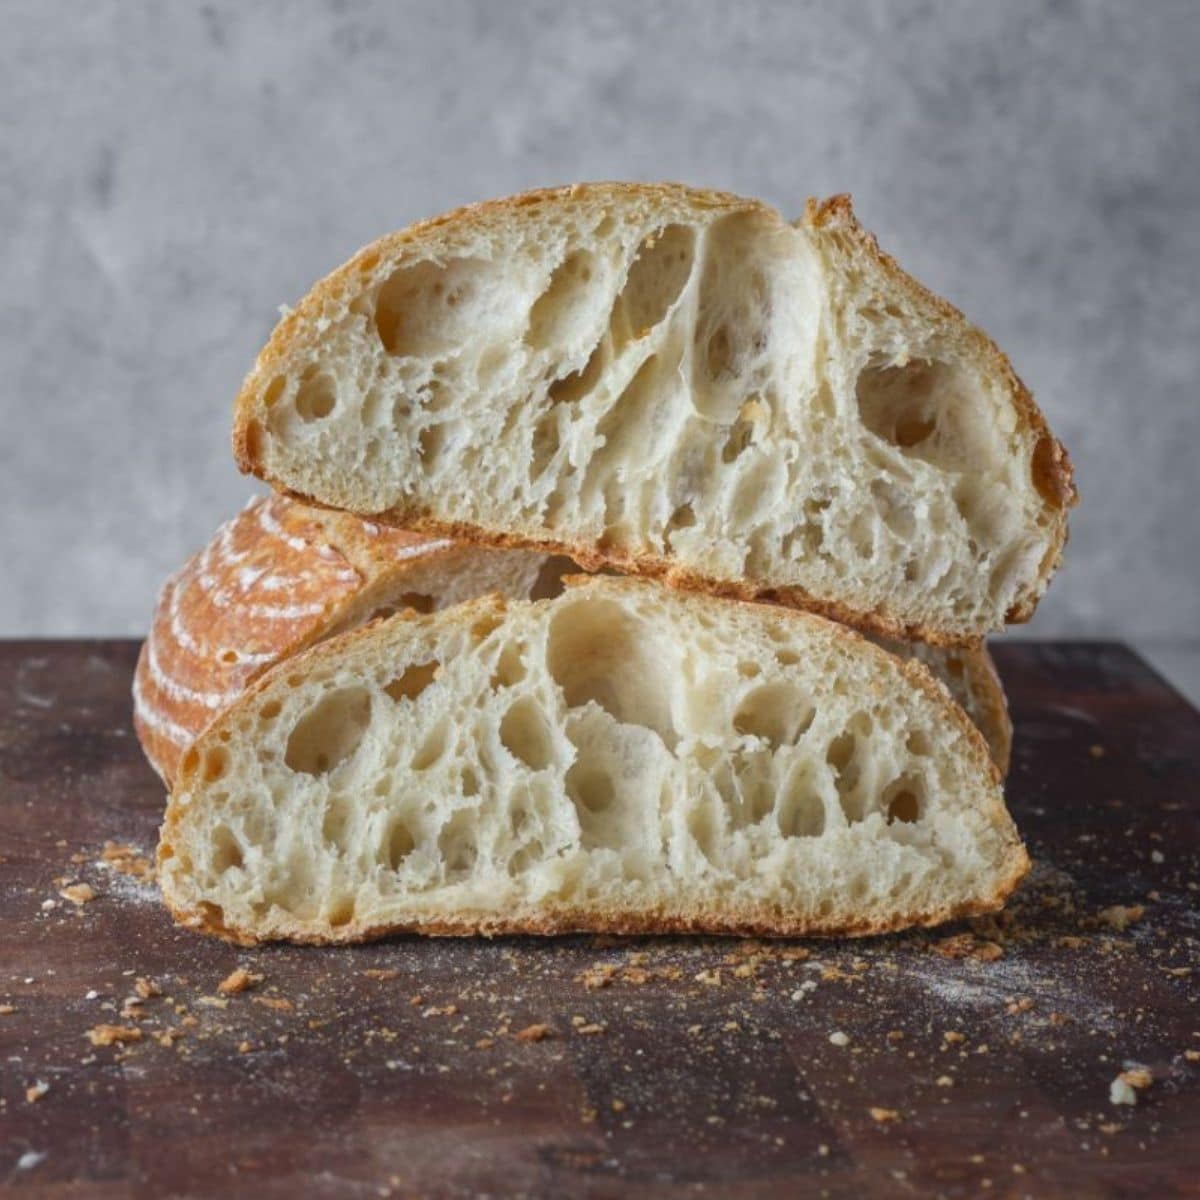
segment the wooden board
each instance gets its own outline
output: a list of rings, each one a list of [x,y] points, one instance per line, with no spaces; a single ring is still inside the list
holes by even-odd
[[[1106,644],[1007,644],[996,651],[1016,715],[1016,748],[1009,800],[1038,866],[1004,918],[875,941],[758,944],[688,939],[432,941],[404,938],[359,949],[244,951],[173,928],[150,883],[101,863],[106,840],[151,854],[164,795],[131,734],[129,690],[136,645],[112,641],[0,645],[0,1003],[15,1010],[0,1015],[0,1186],[44,1196],[713,1196],[1164,1196],[1200,1194],[1200,794],[1200,716],[1124,647]],[[1152,1078],[1131,1107],[1110,1104],[1111,1080],[1136,1063]],[[101,1023],[140,1030],[140,1041],[96,1048],[85,1035]],[[220,997],[217,984],[239,964],[264,977],[244,993]],[[163,992],[127,1007],[140,976]],[[85,882],[96,898],[78,905],[58,892]],[[515,1036],[534,1024],[554,1030],[542,1041]]]

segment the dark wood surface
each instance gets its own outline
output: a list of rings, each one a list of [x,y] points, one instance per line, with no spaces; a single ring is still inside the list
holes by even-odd
[[[151,854],[164,795],[129,730],[133,642],[98,642],[0,644],[0,1004],[13,1009],[0,1015],[0,1191],[57,1196],[745,1196],[1200,1196],[1200,795],[1200,716],[1126,648],[1105,644],[1007,644],[996,650],[1017,720],[1010,804],[1038,866],[1004,918],[874,941],[755,944],[690,939],[431,941],[404,938],[363,948],[242,950],[174,928],[149,883],[100,863],[106,840]],[[1152,1079],[1133,1107],[1110,1104],[1111,1080],[1136,1065]],[[140,1041],[94,1048],[86,1033],[102,1023],[141,1030]],[[251,991],[220,998],[216,985],[239,964],[264,977]],[[141,976],[163,991],[120,1015]],[[78,905],[58,892],[86,882],[96,898]],[[539,1023],[554,1031],[538,1042],[514,1036]]]

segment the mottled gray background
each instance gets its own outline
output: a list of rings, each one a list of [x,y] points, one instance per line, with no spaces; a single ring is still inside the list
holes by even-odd
[[[230,400],[284,303],[375,235],[463,202],[578,178],[678,179],[759,195],[794,213],[808,195],[851,190],[862,219],[917,276],[964,308],[1006,348],[1075,458],[1082,493],[1067,561],[1030,631],[1037,634],[1136,638],[1160,659],[1196,662],[1200,541],[1196,456],[1200,445],[1200,2],[1089,2],[597,3],[434,0],[424,3],[5,3],[0,40],[0,508],[3,524],[0,634],[120,634],[144,629],[158,583],[248,495],[227,448]]]

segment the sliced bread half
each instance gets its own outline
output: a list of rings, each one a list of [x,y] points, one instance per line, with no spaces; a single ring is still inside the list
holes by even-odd
[[[812,615],[691,595],[635,580],[595,577],[545,602],[507,602],[493,596],[427,615],[405,613],[328,641],[268,671],[212,723],[185,755],[162,829],[158,872],[165,899],[180,922],[239,941],[347,942],[404,930],[437,934],[678,931],[777,934],[867,934],[998,908],[1026,870],[1027,857],[1003,803],[998,774],[981,736],[921,664],[900,660],[841,626]]]
[[[298,496],[409,528],[487,544],[536,546],[693,588],[805,607],[892,636],[961,644],[1031,615],[1059,559],[1074,491],[1067,457],[1005,357],[983,333],[905,274],[856,223],[846,197],[813,204],[794,226],[758,201],[671,185],[599,184],[538,192],[460,210],[375,242],[322,282],[279,324],[237,399],[233,445],[241,467]]]
[[[181,756],[202,729],[270,666],[331,635],[404,608],[431,611],[491,592],[518,599],[553,594],[568,562],[529,551],[496,551],[418,535],[275,497],[253,499],[164,585],[136,668],[133,689],[135,730],[148,759],[170,787]]]

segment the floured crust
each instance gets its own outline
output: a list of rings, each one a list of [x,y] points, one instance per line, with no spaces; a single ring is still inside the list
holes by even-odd
[[[479,575],[479,588],[504,585],[507,573],[519,589],[536,578],[542,556],[490,552],[361,520],[351,515],[305,506],[278,495],[254,498],[164,585],[134,675],[134,723],[137,736],[156,771],[170,786],[185,750],[206,726],[268,668],[341,629],[366,621],[377,608],[392,609],[403,601],[406,583],[428,587],[469,587],[472,574]],[[436,604],[437,595],[420,597]]]
[[[420,919],[385,925],[352,921],[326,933],[315,933],[294,922],[280,921],[256,930],[239,926],[210,904],[181,905],[166,885],[164,899],[178,923],[245,946],[278,939],[310,944],[340,944],[372,940],[400,933],[452,936],[550,935],[577,932],[625,934],[692,933],[766,936],[868,936],[914,926],[924,926],[999,909],[1030,868],[1029,858],[1004,807],[999,788],[1001,775],[982,735],[921,661],[899,659],[852,629],[840,626],[805,611],[774,609],[778,621],[809,622],[821,627],[822,636],[855,643],[862,653],[899,667],[913,689],[923,693],[938,706],[944,717],[965,738],[971,767],[997,788],[984,805],[982,815],[992,827],[1005,831],[1005,868],[988,893],[959,904],[942,904],[925,910],[896,913],[883,920],[825,920],[815,916],[787,914],[782,907],[742,905],[736,913],[703,907],[594,910],[549,901],[502,914],[489,913]],[[208,728],[183,765],[160,834],[157,858],[162,879],[183,819],[176,798],[198,781],[198,773],[207,744],[222,740],[222,726],[233,728],[242,712],[249,712],[260,695],[273,690],[277,671],[252,682],[238,702]],[[308,675],[339,664],[365,639],[378,636],[385,626],[358,628],[304,651],[289,664],[288,674]],[[448,616],[466,629],[482,617],[501,617],[509,605],[495,595],[460,604]],[[652,585],[633,579],[578,577],[564,578],[567,587],[644,588]],[[401,612],[388,623],[394,638],[417,614]],[[703,597],[679,597],[687,605],[707,604]]]
[[[768,205],[727,194],[694,190],[678,185],[588,184],[540,191],[466,207],[383,238],[369,246],[320,283],[276,329],[243,387],[236,404],[233,443],[238,466],[287,492],[287,485],[270,470],[263,458],[260,397],[269,380],[295,365],[328,314],[349,304],[380,263],[415,245],[430,259],[450,255],[495,222],[567,204],[601,208],[611,204],[630,214],[655,213],[665,221],[702,213],[757,213],[779,218]],[[1032,466],[1034,486],[1044,502],[1051,536],[1033,587],[1022,594],[1005,615],[1009,622],[1027,621],[1059,561],[1067,535],[1065,511],[1076,499],[1069,459],[1006,357],[982,332],[968,325],[960,312],[909,277],[855,220],[847,195],[810,203],[799,225],[835,243],[940,320],[950,322],[973,356],[997,377],[1012,404],[1021,434],[1036,443]],[[886,601],[867,612],[844,599],[814,596],[802,586],[763,586],[744,579],[718,578],[690,568],[669,556],[632,552],[603,541],[574,542],[444,518],[430,507],[406,501],[371,516],[382,522],[483,545],[502,547],[532,547],[567,554],[590,568],[604,566],[659,579],[676,587],[806,609],[884,636],[941,645],[971,645],[980,633],[926,620],[908,620],[887,610]],[[292,493],[311,504],[314,497]]]

